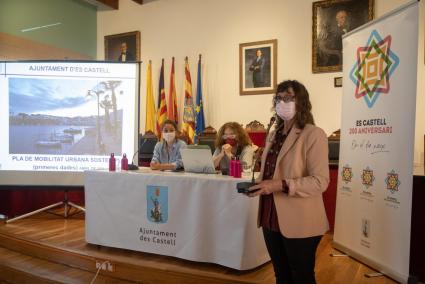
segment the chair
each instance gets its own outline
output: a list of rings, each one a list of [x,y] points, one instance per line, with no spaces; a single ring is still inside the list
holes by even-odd
[[[265,147],[266,131],[266,130],[263,124],[256,120],[254,120],[247,124],[246,128],[245,129],[253,144],[261,148]]]
[[[254,153],[256,162],[254,166],[254,171],[260,171],[261,165],[261,163],[260,158],[265,146],[265,141],[267,133],[265,128],[263,124],[256,120],[255,120],[248,123],[245,129],[253,144],[254,149]]]
[[[335,140],[340,141],[340,129],[337,130],[331,134],[328,138],[330,140]]]
[[[213,127],[209,126],[204,129],[204,130],[197,138],[197,144],[200,145],[207,145],[210,147],[212,154],[214,153],[215,149],[215,141],[217,136],[217,132]]]
[[[340,130],[338,130],[334,132],[328,137],[328,152],[329,164],[334,165],[338,165],[339,161],[340,140]]]
[[[158,140],[157,136],[151,131],[147,131],[144,135],[139,135],[139,149],[138,164],[141,166],[150,166],[151,158],[152,160],[154,148]]]
[[[188,134],[186,132],[182,131],[177,131],[177,139],[179,139],[183,141],[188,145],[191,144],[189,140],[190,140]]]

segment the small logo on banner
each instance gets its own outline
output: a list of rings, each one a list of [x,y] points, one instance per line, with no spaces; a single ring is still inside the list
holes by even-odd
[[[345,165],[342,170],[341,173],[342,179],[346,184],[351,182],[353,177],[353,174],[352,169],[349,165]]]
[[[363,169],[363,172],[361,176],[362,180],[362,183],[366,188],[367,189],[372,186],[375,179],[373,172],[368,166],[366,169]]]
[[[154,186],[148,185],[146,193],[147,194],[146,198],[147,202],[147,217],[150,222],[157,223],[167,223],[168,219],[168,187],[164,186]]]
[[[371,109],[381,93],[387,94],[390,90],[390,78],[400,62],[399,58],[391,49],[391,42],[392,38],[389,34],[383,40],[377,31],[373,30],[365,46],[357,48],[357,61],[349,73],[349,77],[356,86],[355,95],[357,99],[363,97],[368,107]]]
[[[398,177],[398,173],[397,173],[393,170],[389,173],[387,173],[387,176],[385,180],[387,186],[387,190],[388,190],[393,194],[399,191],[399,187],[401,183]]]

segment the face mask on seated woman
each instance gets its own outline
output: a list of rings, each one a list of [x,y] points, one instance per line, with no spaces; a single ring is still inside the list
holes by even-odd
[[[175,138],[175,132],[163,132],[162,135],[164,139],[168,144],[172,143]]]
[[[236,135],[232,134],[228,135],[229,134],[224,134],[222,137],[222,138],[224,142],[224,144],[228,144],[232,146],[232,147],[236,145],[237,144]]]

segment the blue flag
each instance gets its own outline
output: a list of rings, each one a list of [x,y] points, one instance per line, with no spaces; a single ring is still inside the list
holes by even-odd
[[[201,55],[199,55],[198,67],[197,82],[196,104],[196,120],[195,139],[195,143],[197,143],[197,137],[204,131],[205,127],[205,123],[203,107],[202,96],[202,91],[201,60]]]

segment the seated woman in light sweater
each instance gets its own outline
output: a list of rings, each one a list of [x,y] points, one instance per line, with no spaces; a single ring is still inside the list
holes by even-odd
[[[156,170],[174,170],[182,168],[183,166],[182,158],[179,150],[187,146],[185,142],[181,140],[176,138],[177,126],[175,122],[170,120],[165,120],[162,126],[162,140],[158,142],[155,146],[152,159],[150,165],[151,169]]]
[[[217,138],[215,143],[216,149],[213,155],[214,166],[222,171],[223,174],[228,174],[228,172],[230,161],[233,158],[240,159],[243,169],[249,169],[252,165],[253,161],[254,149],[251,141],[249,137],[246,132],[239,123],[235,122],[227,122],[220,128],[218,133]]]

